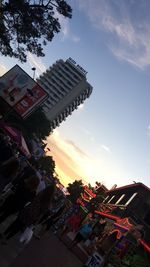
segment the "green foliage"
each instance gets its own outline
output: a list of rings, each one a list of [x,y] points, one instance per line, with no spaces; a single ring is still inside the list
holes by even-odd
[[[53,176],[55,169],[55,162],[51,156],[45,156],[41,157],[38,161],[42,168],[46,171],[48,175]]]
[[[61,30],[61,26],[59,20],[59,14],[65,17],[70,18],[72,17],[72,10],[65,0],[11,0],[3,1],[0,7],[0,51],[2,55],[7,56],[18,58],[22,62],[26,62],[27,58],[27,52],[30,52],[38,56],[44,56],[43,50],[43,46],[47,45],[47,41],[48,42],[52,41],[53,37],[57,33]]]
[[[76,180],[72,183],[69,183],[67,189],[70,195],[67,197],[72,201],[70,202],[76,203],[76,201],[80,195],[84,190],[83,188],[84,184],[83,186],[82,180]]]

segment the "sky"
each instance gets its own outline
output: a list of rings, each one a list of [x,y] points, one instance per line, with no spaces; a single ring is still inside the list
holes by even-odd
[[[71,57],[86,70],[88,71],[87,80],[93,87],[92,95],[64,122],[56,129],[52,135],[47,138],[48,145],[51,150],[50,154],[54,157],[57,166],[56,171],[59,175],[62,182],[66,185],[76,179],[81,179],[85,182],[94,185],[95,181],[103,182],[109,189],[115,184],[120,186],[135,182],[142,182],[150,187],[150,70],[150,17],[149,13],[150,7],[150,1],[148,0],[77,0],[67,0],[73,9],[73,16],[71,20],[60,17],[62,27],[61,31],[45,49],[45,58],[38,58],[28,53],[28,62],[23,65],[16,60],[0,56],[0,76],[17,63],[32,76],[31,67],[36,66],[36,77],[44,71],[56,61],[61,58],[65,60]]]

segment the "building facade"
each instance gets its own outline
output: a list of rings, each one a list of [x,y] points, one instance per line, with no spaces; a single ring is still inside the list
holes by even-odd
[[[86,76],[87,72],[80,66],[76,64],[76,62],[70,58],[65,61],[61,59],[54,64],[41,75],[37,81],[47,92],[49,96],[43,105],[43,109],[47,117],[51,122],[52,130],[58,126],[61,122],[65,120],[67,116],[71,115],[74,110],[81,104],[91,95],[92,91],[92,87],[87,81]]]
[[[115,188],[108,191],[106,197],[101,205],[101,210],[115,216],[116,215],[122,218],[128,217],[132,220],[134,224],[144,225],[145,235],[145,241],[146,239],[149,244],[150,242],[150,190],[148,187],[141,183],[136,183],[118,188]]]

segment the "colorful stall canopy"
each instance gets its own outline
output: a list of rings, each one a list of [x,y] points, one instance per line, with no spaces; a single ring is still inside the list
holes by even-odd
[[[130,223],[128,218],[120,218],[120,217],[109,214],[103,212],[97,211],[95,211],[96,214],[100,214],[100,215],[105,217],[109,219],[111,219],[115,221],[114,225],[120,228],[122,228],[128,231],[129,230],[131,229],[133,225]],[[144,248],[146,250],[150,253],[150,244],[146,243],[144,239],[140,239],[139,241],[140,243]]]
[[[21,152],[29,158],[30,156],[31,158],[31,155],[28,148],[25,140],[22,134],[18,129],[14,128],[8,124],[3,122],[0,122],[0,128],[16,143]]]

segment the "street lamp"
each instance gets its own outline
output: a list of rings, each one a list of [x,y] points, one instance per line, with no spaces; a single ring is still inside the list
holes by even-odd
[[[35,74],[36,68],[34,67],[32,68],[33,74],[33,81],[35,78]]]

